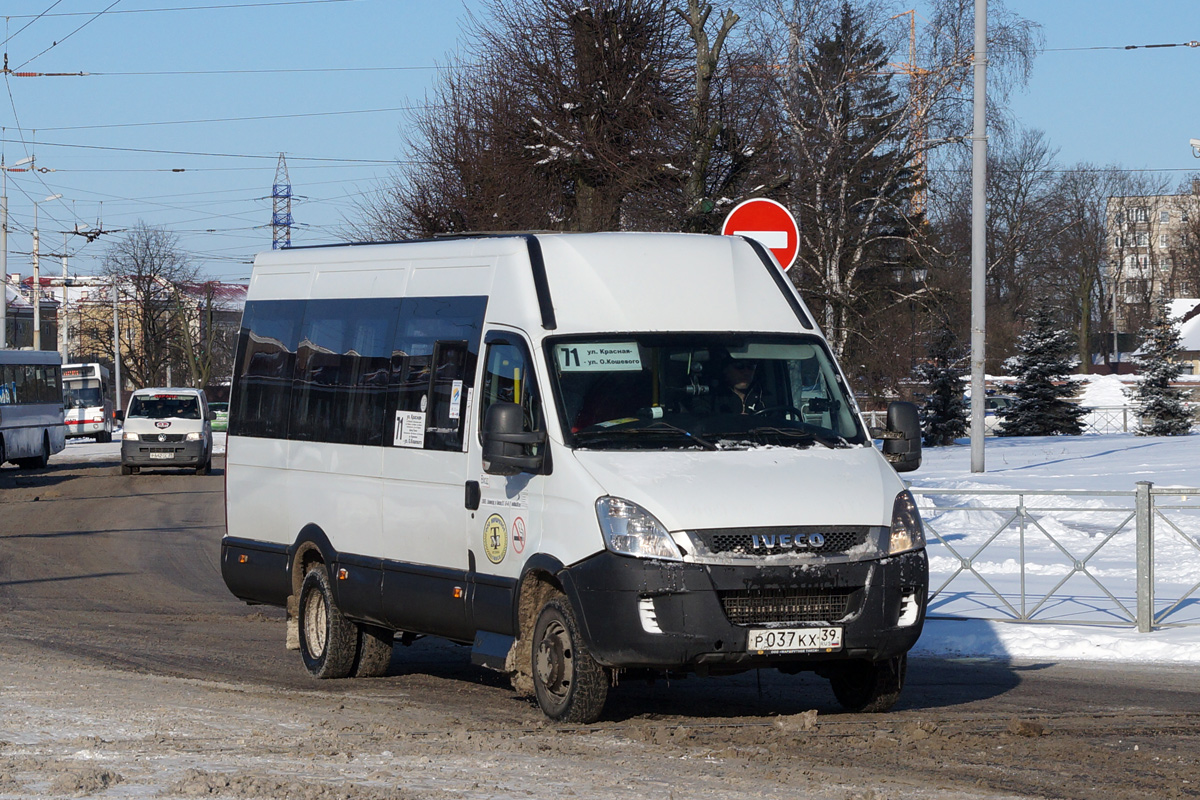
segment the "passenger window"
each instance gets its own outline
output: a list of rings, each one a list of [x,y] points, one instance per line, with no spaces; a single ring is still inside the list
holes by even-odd
[[[532,362],[524,345],[520,343],[514,344],[504,341],[496,341],[488,345],[486,366],[483,378],[480,407],[480,431],[488,408],[495,402],[511,402],[519,404],[523,410],[523,431],[533,431],[541,428],[541,405],[534,373],[531,367]],[[537,445],[530,445],[526,448],[529,455],[537,454]]]

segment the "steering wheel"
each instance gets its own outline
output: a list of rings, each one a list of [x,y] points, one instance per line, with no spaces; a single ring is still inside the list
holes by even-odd
[[[764,416],[770,414],[778,414],[783,418],[803,422],[804,419],[802,410],[790,405],[777,405],[752,412],[751,416]]]

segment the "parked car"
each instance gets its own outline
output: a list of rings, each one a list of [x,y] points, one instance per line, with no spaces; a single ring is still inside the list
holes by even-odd
[[[209,404],[209,408],[214,414],[211,426],[213,431],[226,431],[228,423],[228,410],[229,404],[225,402],[214,402]]]
[[[139,472],[141,467],[193,468],[197,474],[206,475],[211,470],[212,450],[212,422],[214,415],[209,407],[203,390],[191,388],[144,388],[134,392],[130,399],[123,426],[121,456],[121,472],[125,475]]]
[[[985,398],[985,434],[995,434],[1007,410],[1016,398],[1004,395],[990,395]]]

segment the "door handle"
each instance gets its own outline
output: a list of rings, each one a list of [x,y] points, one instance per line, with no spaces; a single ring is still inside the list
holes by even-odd
[[[480,483],[475,480],[470,480],[465,483],[465,505],[466,509],[474,511],[480,507],[481,499],[481,490]]]

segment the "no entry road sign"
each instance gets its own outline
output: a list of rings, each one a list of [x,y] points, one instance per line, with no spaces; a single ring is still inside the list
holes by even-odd
[[[742,202],[733,209],[726,218],[722,230],[722,235],[739,235],[754,239],[770,250],[785,271],[791,267],[798,253],[799,239],[799,227],[794,217],[785,207],[776,201],[764,198],[757,198]]]

